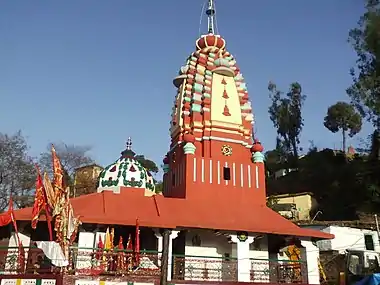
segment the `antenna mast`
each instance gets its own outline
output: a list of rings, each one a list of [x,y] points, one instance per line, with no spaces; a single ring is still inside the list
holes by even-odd
[[[214,0],[208,0],[208,7],[206,11],[206,14],[208,18],[208,33],[214,34],[215,32],[214,26],[215,18],[215,13]]]

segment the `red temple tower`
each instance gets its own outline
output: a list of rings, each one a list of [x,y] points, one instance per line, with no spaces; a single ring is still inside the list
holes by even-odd
[[[228,199],[230,203],[249,200],[253,204],[263,205],[266,201],[265,184],[265,173],[263,161],[262,146],[258,141],[254,142],[252,132],[254,119],[246,85],[241,72],[232,54],[227,51],[225,40],[214,32],[214,15],[215,11],[213,7],[207,10],[209,25],[208,34],[200,37],[196,42],[196,49],[188,58],[185,65],[180,68],[179,74],[173,81],[177,91],[173,110],[170,130],[171,138],[170,150],[164,160],[164,196],[191,199]]]

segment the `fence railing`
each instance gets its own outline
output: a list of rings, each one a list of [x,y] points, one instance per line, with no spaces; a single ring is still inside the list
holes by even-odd
[[[138,254],[125,250],[109,250],[89,248],[81,248],[73,247],[69,249],[69,255],[68,266],[64,268],[54,266],[51,260],[44,255],[43,251],[35,247],[23,248],[25,259],[20,258],[18,247],[11,248],[0,248],[0,274],[56,274],[64,272],[69,275],[92,275],[122,276],[141,279],[158,279],[161,273],[160,258],[160,253],[156,251],[151,252],[143,251]],[[227,258],[181,255],[173,255],[173,259],[168,263],[172,265],[172,280],[215,281],[227,281],[231,282],[238,281],[238,267],[239,261],[235,258]],[[249,259],[250,269],[248,273],[250,282],[271,283],[304,283],[307,279],[307,270],[306,262],[298,262],[286,260]]]
[[[238,281],[238,274],[250,274],[249,279],[251,282],[278,283],[300,283],[305,282],[306,275],[305,277],[306,262],[297,262],[285,260],[255,259],[250,259],[250,268],[249,272],[238,273],[238,260],[235,258],[209,257],[176,255],[173,258],[173,280],[185,280],[208,281],[226,281],[233,282]]]
[[[173,280],[183,280],[206,281],[231,281],[229,282],[237,281],[238,266],[237,259],[233,258],[204,257],[202,256],[174,255],[173,258]]]
[[[250,277],[251,282],[259,282],[282,283],[303,283],[307,282],[307,267],[306,262],[302,261],[276,260],[266,259],[250,259],[251,264]]]

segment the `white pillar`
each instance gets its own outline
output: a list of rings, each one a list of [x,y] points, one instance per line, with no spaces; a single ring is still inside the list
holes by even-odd
[[[237,244],[237,248],[238,276],[238,282],[250,282],[250,275],[251,265],[249,253],[249,245],[254,241],[254,237],[252,236],[246,236],[230,235],[231,239],[231,241]]]
[[[168,262],[168,281],[171,281],[172,275],[172,271],[173,253],[173,248],[172,243],[173,245],[173,239],[177,238],[178,235],[180,231],[177,231],[173,230],[170,235],[169,240],[169,245]]]
[[[319,260],[319,248],[313,244],[310,240],[301,240],[301,245],[305,248],[306,252],[307,270],[308,280],[308,284],[320,284],[320,278],[318,262]]]
[[[158,231],[157,229],[155,232],[155,235],[158,241],[158,249],[157,247],[158,253],[158,266],[161,266],[161,262],[163,246],[163,238],[162,236]]]
[[[168,261],[168,281],[171,281],[172,273],[172,269],[173,251],[173,239],[177,238],[178,235],[180,231],[177,231],[173,230],[170,235],[169,238]],[[155,232],[155,235],[158,240],[158,265],[161,266],[161,262],[163,246],[163,238],[161,234],[157,229]]]

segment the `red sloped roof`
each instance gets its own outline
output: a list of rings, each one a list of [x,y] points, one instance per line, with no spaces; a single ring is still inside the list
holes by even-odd
[[[87,223],[128,225],[135,225],[138,217],[140,226],[164,228],[174,228],[178,227],[241,231],[308,237],[327,239],[334,238],[333,235],[314,230],[301,228],[272,210],[265,206],[252,204],[240,200],[238,205],[224,204],[223,200],[210,204],[205,199],[193,200],[180,199],[164,197],[160,195],[150,197],[146,197],[141,189],[124,189],[119,194],[108,191],[81,196],[71,200],[76,215],[80,215],[82,222]],[[31,220],[32,207],[15,211],[16,220]]]

